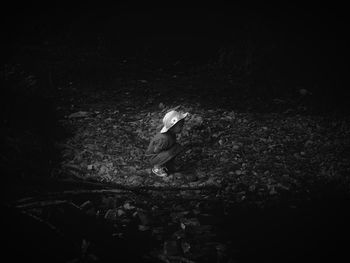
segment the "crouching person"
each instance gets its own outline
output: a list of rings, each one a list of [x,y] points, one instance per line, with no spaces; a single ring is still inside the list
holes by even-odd
[[[153,166],[152,171],[155,175],[162,177],[166,176],[170,173],[176,171],[176,168],[174,162],[175,157],[179,155],[183,150],[182,146],[176,142],[176,134],[180,134],[184,125],[185,119],[188,113],[184,114],[176,111],[170,111],[164,116],[163,121],[164,126],[159,133],[157,133],[151,141],[146,152],[146,156],[149,157],[150,163]]]

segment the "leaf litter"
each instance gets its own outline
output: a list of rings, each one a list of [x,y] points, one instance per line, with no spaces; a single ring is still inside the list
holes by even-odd
[[[341,179],[345,181],[343,185],[347,190],[349,185],[347,179],[341,176],[349,173],[349,155],[345,154],[349,148],[350,129],[348,120],[330,120],[325,117],[295,115],[241,113],[218,108],[210,109],[202,107],[198,104],[188,104],[184,103],[171,105],[161,102],[157,108],[146,108],[136,107],[126,113],[110,105],[96,112],[85,108],[83,116],[66,118],[65,124],[73,128],[76,134],[66,142],[64,152],[65,158],[62,163],[62,174],[69,174],[84,180],[90,180],[133,187],[132,189],[152,187],[198,187],[198,190],[166,191],[162,192],[146,191],[147,198],[135,194],[132,199],[122,201],[120,196],[110,196],[118,203],[104,211],[100,203],[95,201],[96,215],[103,215],[105,219],[117,226],[114,236],[121,238],[129,235],[128,225],[134,224],[140,236],[147,235],[153,244],[147,256],[165,262],[211,262],[219,259],[225,262],[235,258],[235,254],[229,248],[231,240],[222,239],[220,227],[220,218],[228,214],[229,207],[239,204],[253,204],[261,208],[281,198],[288,197],[293,207],[293,197],[304,192],[309,192],[315,182],[326,182]],[[166,112],[173,108],[191,113],[179,138],[180,143],[187,147],[185,154],[180,158],[185,168],[181,173],[171,175],[164,180],[153,176],[144,154],[150,139],[162,126],[161,120]],[[213,210],[219,202],[221,217]],[[213,186],[215,190],[207,190],[204,186]]]
[[[120,258],[105,244],[109,242],[114,249],[116,240],[131,241],[130,246],[150,262],[230,262],[237,260],[239,247],[234,241],[245,236],[239,234],[239,229],[235,229],[236,237],[228,236],[231,219],[240,216],[232,213],[232,207],[243,206],[265,207],[287,198],[289,207],[294,208],[298,203],[297,197],[319,191],[313,186],[338,181],[345,190],[349,191],[349,146],[350,130],[348,118],[340,119],[304,115],[243,113],[217,107],[211,108],[198,104],[181,101],[171,104],[152,94],[151,99],[146,98],[147,103],[137,102],[131,88],[115,103],[113,99],[115,95],[98,93],[91,94],[91,100],[95,103],[75,104],[74,110],[69,110],[63,122],[74,134],[60,146],[63,150],[59,176],[63,178],[70,177],[85,182],[101,183],[102,189],[84,190],[53,194],[41,200],[31,199],[18,203],[17,207],[46,221],[56,223],[57,228],[65,229],[62,222],[76,218],[77,214],[103,221],[111,228],[104,238],[114,237],[112,241],[99,243],[89,231],[93,229],[102,230],[99,224],[85,225],[84,220],[74,224],[83,234],[72,237],[80,247],[79,257],[74,262],[81,260],[97,261],[106,253],[112,258]],[[187,149],[180,160],[184,165],[183,171],[172,175],[164,180],[153,176],[144,153],[151,137],[161,129],[163,116],[171,108],[191,113],[179,140]],[[139,81],[143,84],[151,84],[150,81]],[[139,247],[144,247],[144,251],[138,251]]]

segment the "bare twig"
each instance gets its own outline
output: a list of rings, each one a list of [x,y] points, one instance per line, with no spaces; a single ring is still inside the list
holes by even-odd
[[[175,260],[186,263],[195,263],[195,261],[190,260],[180,256],[167,256],[169,259],[174,260]]]
[[[69,180],[57,180],[58,184],[59,182],[66,183],[75,184],[78,186],[91,186],[100,187],[106,190],[114,190],[119,189],[131,191],[146,190],[162,191],[167,190],[167,191],[188,190],[202,190],[206,189],[208,190],[212,189],[214,190],[220,188],[220,185],[215,185],[209,184],[211,185],[201,183],[195,184],[186,185],[172,186],[166,184],[157,186],[140,184],[141,185],[131,185],[109,182],[110,183],[92,182],[85,181],[82,179],[73,179]]]
[[[130,195],[130,190],[110,189],[94,189],[92,190],[70,190],[59,192],[54,192],[48,193],[34,197],[28,197],[17,200],[14,205],[19,208],[31,208],[38,207],[53,206],[67,203],[71,203],[66,200],[61,200],[72,196],[83,195],[105,194],[122,195]],[[187,196],[173,197],[175,196],[164,195],[169,200],[175,200],[179,198],[183,200],[200,201],[204,200],[209,201],[213,201],[218,200],[215,198],[209,198],[209,196],[198,195],[186,197]],[[49,200],[53,198],[55,200]]]
[[[158,258],[159,259],[164,262],[169,263],[173,262],[172,261],[172,260],[176,260],[177,262],[190,263],[195,263],[195,261],[190,260],[180,256],[171,256],[159,255]]]
[[[44,201],[32,202],[18,205],[15,207],[22,209],[27,209],[41,207],[54,206],[64,204],[68,202],[67,200],[47,200],[49,201]]]
[[[45,225],[55,233],[60,236],[64,236],[64,234],[56,227],[50,223],[32,214],[27,212],[22,211],[20,212],[29,217],[30,217],[44,225]]]
[[[55,192],[47,193],[34,197],[28,197],[20,199],[15,202],[15,205],[20,208],[26,208],[39,207],[57,205],[67,203],[69,202],[66,200],[58,200],[56,199],[58,198],[63,199],[61,198],[68,197],[73,195],[94,194],[127,194],[130,192],[128,191],[116,189],[96,189],[94,190],[70,190],[59,192]],[[44,201],[36,201],[34,200],[39,200],[37,199],[41,199]],[[57,200],[48,200],[53,198]]]
[[[163,255],[159,255],[157,258],[162,261],[166,263],[172,263]]]

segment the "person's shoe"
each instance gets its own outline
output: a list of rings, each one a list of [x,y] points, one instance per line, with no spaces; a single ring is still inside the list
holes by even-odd
[[[165,167],[153,167],[152,170],[152,172],[156,175],[160,177],[166,177],[168,175],[166,171],[167,171],[167,168]]]

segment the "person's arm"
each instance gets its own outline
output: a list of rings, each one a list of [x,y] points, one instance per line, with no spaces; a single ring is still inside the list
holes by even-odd
[[[157,154],[161,152],[162,151],[167,150],[168,146],[168,140],[165,138],[159,138],[158,140],[154,142],[154,152]]]

